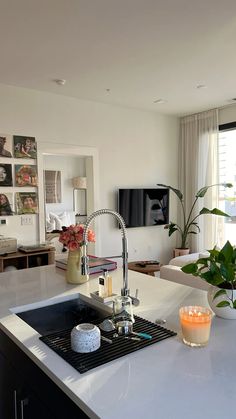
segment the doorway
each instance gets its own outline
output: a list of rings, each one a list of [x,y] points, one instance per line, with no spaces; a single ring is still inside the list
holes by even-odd
[[[44,177],[45,159],[50,162],[50,157],[53,161],[56,158],[66,160],[69,158],[83,158],[84,162],[84,167],[85,169],[83,173],[85,175],[87,183],[86,198],[87,213],[90,214],[94,211],[99,208],[99,184],[98,161],[98,152],[96,148],[88,147],[82,147],[78,146],[57,144],[39,143],[38,146],[38,175],[41,180],[39,184],[39,236],[40,242],[45,242],[46,234],[46,222],[45,199],[45,190]],[[91,250],[94,254],[99,253],[99,243],[97,239]],[[71,195],[72,203],[74,198],[73,193],[73,186],[71,186]]]

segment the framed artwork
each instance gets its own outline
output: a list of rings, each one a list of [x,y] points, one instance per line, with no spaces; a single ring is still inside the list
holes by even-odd
[[[15,186],[21,186],[19,187],[30,186],[36,186],[38,185],[37,166],[35,165],[15,165]]]
[[[14,157],[17,158],[31,158],[36,159],[37,157],[37,148],[36,144],[35,137],[21,136],[15,136],[14,134],[13,138],[14,148]]]
[[[12,177],[12,165],[10,164],[6,164],[0,163],[0,186],[13,186]]]
[[[13,157],[12,154],[12,136],[10,135],[4,134],[0,134],[0,157]]]
[[[37,193],[33,192],[19,192],[15,194],[16,206],[16,210],[17,214],[34,214],[38,213],[38,197]]]
[[[5,193],[7,194],[0,193],[0,216],[11,215],[13,215],[13,194],[11,193]]]
[[[45,183],[45,193],[46,197],[45,198],[46,203],[61,203],[61,172],[59,171],[46,170],[44,171]]]

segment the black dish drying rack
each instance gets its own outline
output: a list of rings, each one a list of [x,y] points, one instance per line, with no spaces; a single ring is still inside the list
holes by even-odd
[[[108,332],[101,332],[102,335],[112,340],[112,344],[102,340],[101,343],[101,347],[96,351],[89,353],[79,353],[75,352],[71,349],[70,334],[72,329],[63,330],[43,336],[39,338],[41,340],[78,371],[82,374],[89,370],[102,365],[136,351],[156,343],[173,336],[177,335],[177,333],[155,324],[147,320],[135,315],[135,322],[133,326],[133,332],[143,332],[151,335],[152,339],[148,340],[143,338],[139,341],[127,339],[123,336],[113,337],[114,331]],[[97,325],[101,320],[92,322]]]

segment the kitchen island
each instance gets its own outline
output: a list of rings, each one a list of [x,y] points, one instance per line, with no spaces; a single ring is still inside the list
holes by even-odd
[[[177,336],[165,340],[91,370],[84,374],[80,374],[39,339],[39,334],[13,312],[21,311],[19,307],[30,304],[32,308],[41,306],[47,300],[52,303],[79,293],[88,296],[99,288],[97,278],[93,277],[85,284],[76,286],[67,284],[64,278],[66,274],[53,266],[46,266],[26,270],[14,271],[0,274],[0,329],[42,371],[59,388],[69,397],[76,406],[90,418],[115,419],[123,418],[148,419],[156,418],[165,419],[231,418],[234,410],[234,396],[236,392],[236,367],[234,362],[236,322],[213,317],[210,341],[207,347],[198,349],[188,347],[182,343],[178,315],[179,307],[186,305],[199,305],[208,306],[206,292],[201,290],[144,275],[133,271],[129,271],[129,285],[132,296],[139,289],[140,305],[134,309],[135,314],[154,322],[157,318],[166,319],[166,327],[177,332]],[[119,293],[122,286],[122,272],[118,270],[112,272],[114,292]],[[66,417],[64,411],[61,417]]]

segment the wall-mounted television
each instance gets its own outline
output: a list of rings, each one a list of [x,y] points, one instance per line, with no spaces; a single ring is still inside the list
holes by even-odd
[[[134,227],[153,226],[169,224],[169,188],[154,188],[152,189],[118,189],[118,211],[124,220],[127,228]]]

